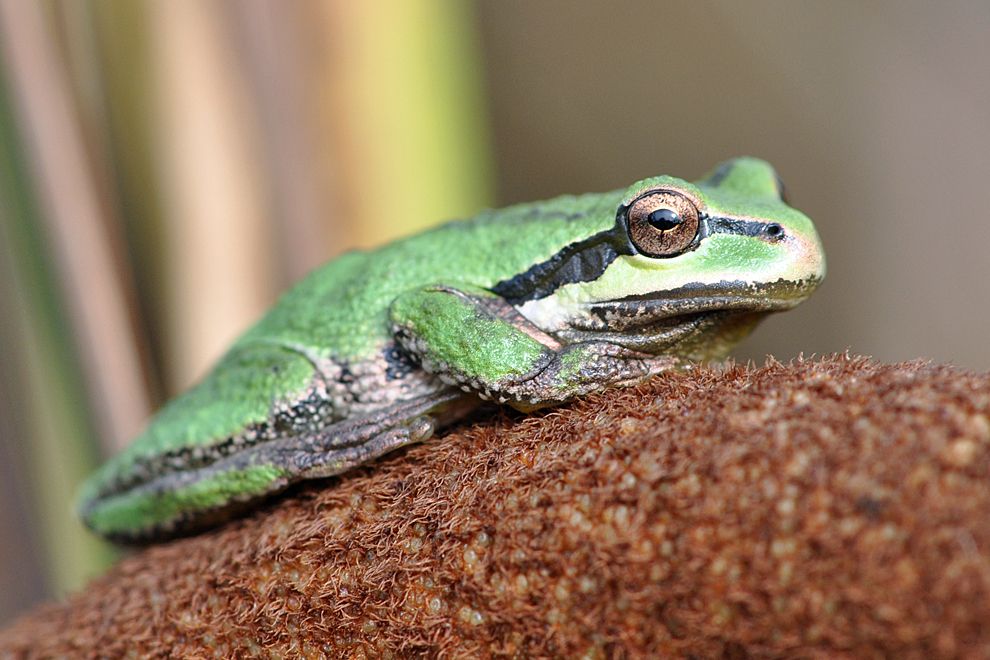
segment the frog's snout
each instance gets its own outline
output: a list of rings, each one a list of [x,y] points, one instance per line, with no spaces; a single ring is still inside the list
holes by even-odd
[[[798,232],[792,231],[784,238],[788,245],[787,249],[790,256],[781,274],[782,279],[801,285],[804,294],[808,295],[819,287],[826,274],[827,269],[824,249],[817,232],[813,229],[806,232]]]

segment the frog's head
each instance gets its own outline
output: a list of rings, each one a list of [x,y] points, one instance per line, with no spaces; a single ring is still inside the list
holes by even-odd
[[[802,302],[820,285],[826,270],[824,252],[818,234],[809,218],[785,204],[781,181],[769,163],[753,158],[739,158],[726,162],[695,184],[665,175],[631,185],[616,208],[614,227],[574,246],[567,262],[600,265],[592,278],[585,274],[557,288],[551,294],[516,303],[521,312],[538,326],[567,342],[599,340],[654,354],[670,354],[694,360],[724,357],[767,314],[792,308]]]

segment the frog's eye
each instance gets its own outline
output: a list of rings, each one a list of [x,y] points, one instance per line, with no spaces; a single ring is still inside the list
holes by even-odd
[[[699,221],[698,211],[694,204],[680,194],[669,191],[653,191],[638,198],[629,207],[627,216],[629,237],[637,250],[644,255],[658,258],[675,256],[683,252],[693,244],[698,233]]]

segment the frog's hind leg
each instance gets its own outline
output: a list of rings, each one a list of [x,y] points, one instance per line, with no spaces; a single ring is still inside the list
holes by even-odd
[[[331,425],[321,430],[267,441],[245,448],[199,468],[169,472],[132,488],[124,495],[110,496],[102,505],[111,513],[128,514],[133,525],[107,534],[119,540],[138,542],[154,537],[167,538],[217,524],[243,511],[248,504],[272,495],[301,480],[336,475],[369,462],[400,447],[428,439],[434,430],[451,423],[468,412],[477,399],[452,388],[429,395],[391,405],[379,412]]]
[[[447,391],[391,406],[380,412],[332,425],[310,438],[294,439],[283,447],[272,447],[271,450],[280,453],[279,462],[291,462],[301,479],[321,478],[336,475],[374,460],[401,447],[428,440],[438,428],[448,425],[468,412],[476,405],[476,399],[455,390]]]

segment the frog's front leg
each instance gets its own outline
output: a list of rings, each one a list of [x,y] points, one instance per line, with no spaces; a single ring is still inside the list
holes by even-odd
[[[668,356],[652,356],[606,342],[581,342],[564,345],[535,326],[503,299],[488,291],[474,287],[455,287],[438,284],[405,293],[394,301],[389,310],[392,332],[398,342],[422,363],[425,370],[438,375],[446,382],[525,411],[556,404],[607,387],[634,383],[649,375],[678,366],[678,359]]]

